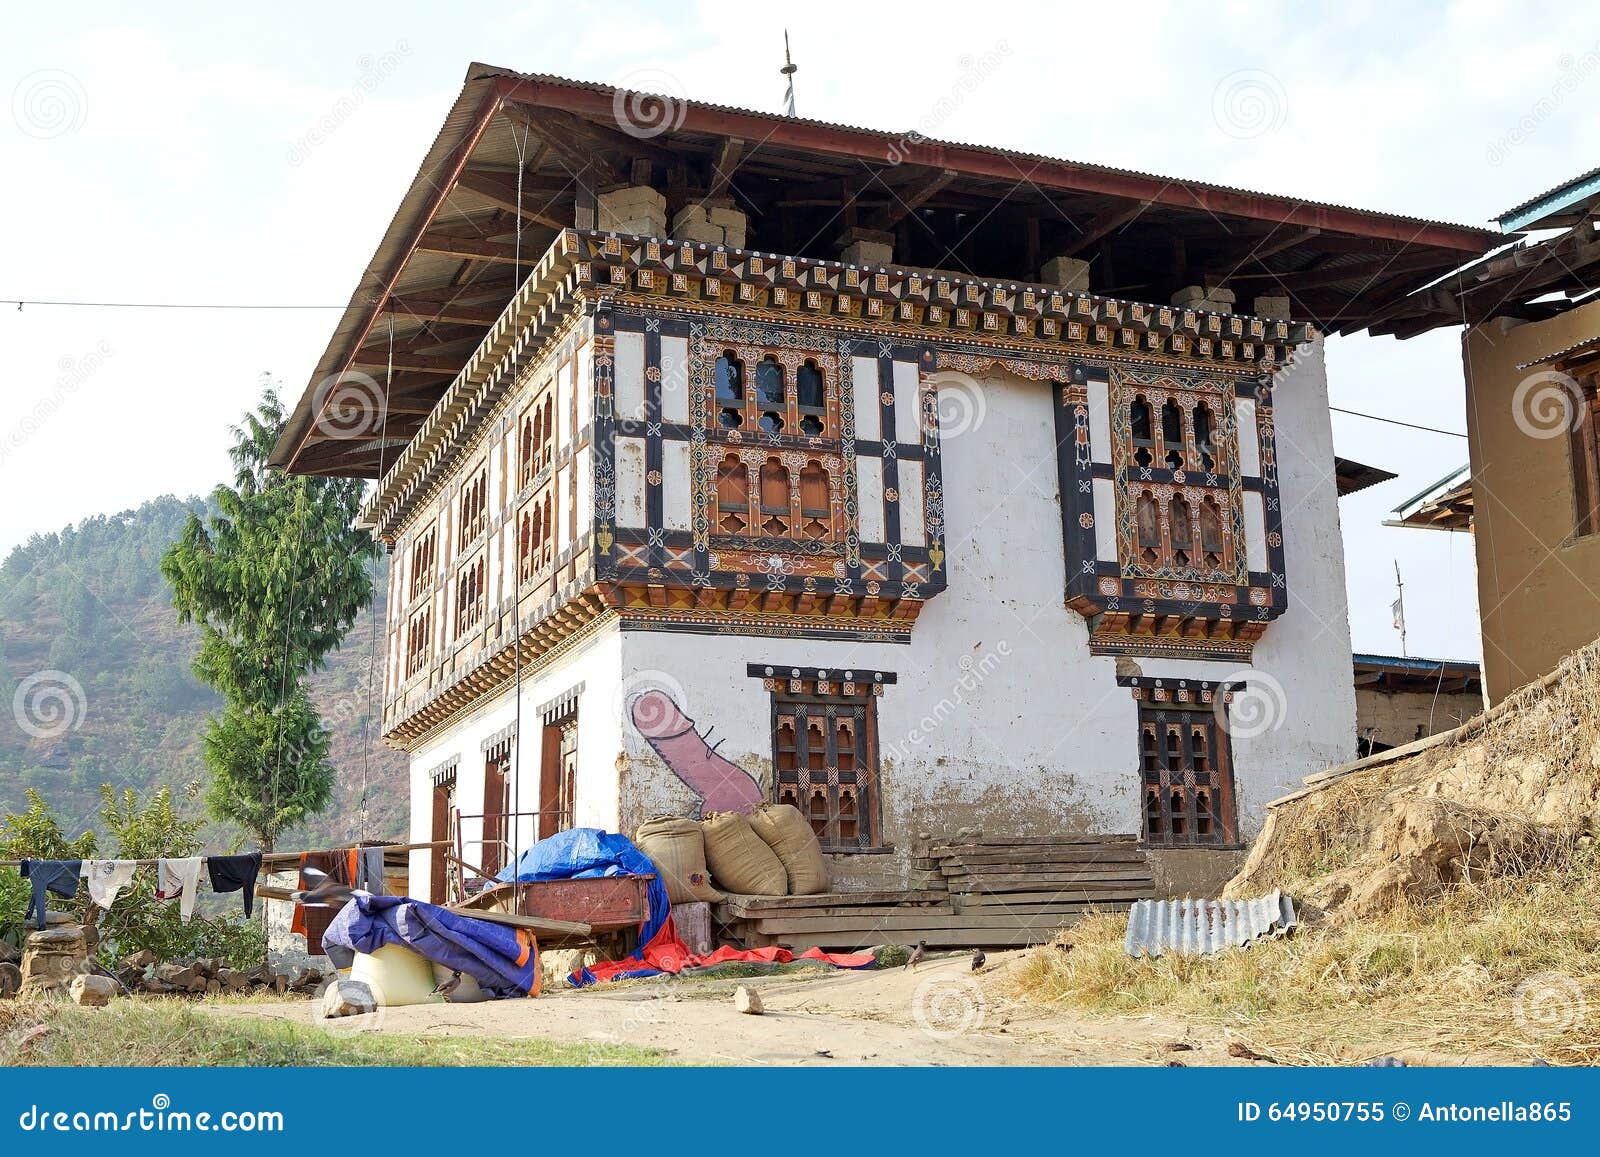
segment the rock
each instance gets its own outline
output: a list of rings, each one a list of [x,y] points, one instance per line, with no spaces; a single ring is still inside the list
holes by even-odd
[[[72,979],[69,988],[69,993],[74,1002],[81,1006],[92,1007],[100,1007],[108,1004],[120,992],[116,982],[110,978],[92,974],[79,974]]]
[[[297,991],[309,991],[315,989],[322,983],[323,977],[322,973],[318,970],[307,967],[302,967],[296,973],[289,986]]]
[[[143,992],[153,995],[170,995],[174,990],[172,985],[153,976],[144,979],[139,986]]]
[[[65,990],[73,977],[82,971],[88,953],[81,925],[59,923],[44,930],[29,933],[25,941],[21,966],[22,990],[29,993]]]
[[[6,941],[0,939],[0,963],[20,964],[22,952]]]
[[[327,986],[322,995],[322,1015],[326,1018],[336,1018],[371,1013],[377,1010],[377,1003],[371,990],[364,982],[340,979],[336,979]]]
[[[0,998],[13,998],[21,991],[22,983],[22,973],[18,965],[9,961],[0,962]]]
[[[157,966],[155,973],[156,978],[176,988],[189,990],[197,978],[203,980],[192,966],[186,966],[173,963],[163,963]]]
[[[236,992],[250,988],[250,981],[244,972],[229,967],[219,969],[216,979],[225,991]]]
[[[157,962],[156,954],[148,948],[129,955],[121,961],[121,966],[124,970],[137,971],[141,972]]]
[[[765,1011],[758,993],[746,986],[740,985],[734,993],[734,1007],[737,1012],[750,1015],[761,1015]]]

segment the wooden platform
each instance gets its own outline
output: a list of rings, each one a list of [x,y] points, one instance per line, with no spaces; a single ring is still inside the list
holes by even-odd
[[[781,944],[800,952],[811,947],[842,950],[925,940],[930,948],[1017,947],[1043,942],[1093,908],[1119,908],[1155,894],[1153,877],[1143,849],[1130,836],[1074,839],[981,839],[969,843],[933,845],[923,867],[935,869],[943,886],[913,890],[838,892],[807,896],[765,897],[731,895],[712,911],[724,934],[751,947]]]

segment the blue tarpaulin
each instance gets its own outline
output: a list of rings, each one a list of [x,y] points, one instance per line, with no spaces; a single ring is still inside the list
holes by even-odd
[[[336,916],[323,937],[323,943],[369,954],[387,944],[401,944],[435,963],[472,977],[487,995],[498,998],[527,996],[537,993],[540,972],[534,938],[530,932],[471,917],[405,897],[356,894]]]

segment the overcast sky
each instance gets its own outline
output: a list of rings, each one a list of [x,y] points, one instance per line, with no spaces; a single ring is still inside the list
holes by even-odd
[[[0,550],[93,513],[112,513],[164,493],[202,493],[227,475],[225,429],[254,398],[263,371],[280,377],[292,397],[303,388],[337,318],[337,310],[124,310],[15,305],[15,299],[342,306],[457,93],[469,61],[667,91],[704,100],[780,112],[782,27],[790,28],[802,116],[987,144],[1475,225],[1600,159],[1600,118],[1586,116],[1600,92],[1600,19],[1582,4],[1342,5],[1332,14],[1285,4],[1069,5],[1045,13],[996,3],[901,6],[811,3],[778,14],[752,4],[438,4],[115,5],[81,2],[10,10],[0,63],[10,116],[0,115],[0,220],[5,221],[0,300]],[[1466,536],[1381,528],[1388,510],[1466,460],[1465,440],[1334,414],[1337,451],[1400,474],[1399,479],[1341,502],[1356,649],[1398,653],[1389,617],[1395,559],[1405,573],[1412,654],[1478,657],[1471,541]],[[1334,405],[1456,431],[1465,429],[1458,331],[1414,339],[1347,337],[1328,344]]]

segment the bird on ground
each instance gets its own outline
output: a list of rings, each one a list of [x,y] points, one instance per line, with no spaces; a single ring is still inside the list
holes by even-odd
[[[462,973],[458,970],[454,970],[450,977],[442,981],[434,987],[433,993],[447,998],[458,989],[462,981]]]
[[[903,967],[905,969],[914,970],[916,965],[924,959],[925,954],[926,940],[919,940]]]
[[[986,963],[986,956],[980,947],[974,951],[971,963],[971,970],[975,972],[982,970]]]

